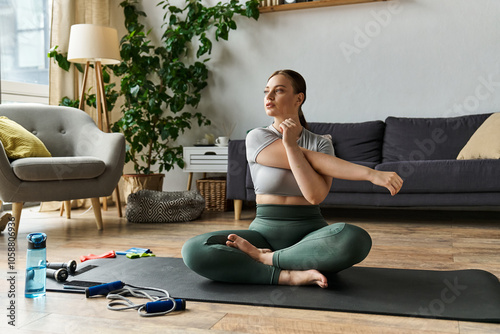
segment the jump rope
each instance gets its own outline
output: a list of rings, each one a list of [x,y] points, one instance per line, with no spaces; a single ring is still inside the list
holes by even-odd
[[[136,309],[141,317],[146,317],[161,316],[176,311],[181,311],[186,309],[186,303],[185,299],[174,298],[169,295],[167,290],[149,287],[143,287],[127,284],[121,281],[116,281],[108,283],[86,288],[85,292],[87,298],[100,295],[106,296],[109,301],[107,308],[114,311],[122,311],[132,309]],[[126,297],[130,296],[138,298],[148,298],[150,302],[140,304],[136,304]],[[146,291],[159,292],[165,296],[160,297],[149,295]]]

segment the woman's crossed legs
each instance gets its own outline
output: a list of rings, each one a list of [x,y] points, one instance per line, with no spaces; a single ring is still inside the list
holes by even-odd
[[[227,231],[214,232],[201,235],[189,240],[183,247],[182,254],[186,265],[199,274],[208,278],[219,281],[245,283],[296,285],[308,285],[315,284],[323,288],[328,286],[327,278],[321,272],[337,272],[362,261],[367,255],[371,247],[371,239],[367,232],[356,226],[342,223],[338,223],[323,227],[306,235],[297,243],[285,248],[273,251],[272,246],[259,231],[251,230]]]

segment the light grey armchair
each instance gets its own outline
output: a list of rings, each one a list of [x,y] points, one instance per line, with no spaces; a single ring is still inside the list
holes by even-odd
[[[0,106],[0,115],[16,122],[35,135],[45,144],[52,157],[33,157],[9,160],[3,146],[0,141],[0,200],[13,203],[12,209],[15,220],[16,236],[19,226],[23,202],[54,201],[63,201],[67,203],[71,200],[89,198],[91,199],[98,229],[102,229],[102,219],[99,198],[112,194],[122,174],[125,154],[125,142],[122,134],[101,132],[89,115],[78,109],[68,107],[31,104],[8,104]]]

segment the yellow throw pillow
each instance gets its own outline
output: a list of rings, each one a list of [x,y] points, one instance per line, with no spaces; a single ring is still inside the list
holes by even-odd
[[[51,157],[51,155],[41,140],[17,123],[4,116],[0,116],[0,139],[7,154],[10,159],[15,159],[29,157]]]
[[[462,160],[467,159],[500,159],[500,113],[495,113],[488,117],[471,137],[468,142],[461,151],[456,159]]]

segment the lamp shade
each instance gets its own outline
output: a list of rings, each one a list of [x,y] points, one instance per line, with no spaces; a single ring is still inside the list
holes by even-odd
[[[71,62],[80,63],[85,63],[88,61],[100,61],[103,65],[108,64],[116,64],[120,62],[120,56],[117,30],[113,28],[89,24],[79,24],[71,26],[67,59]]]

